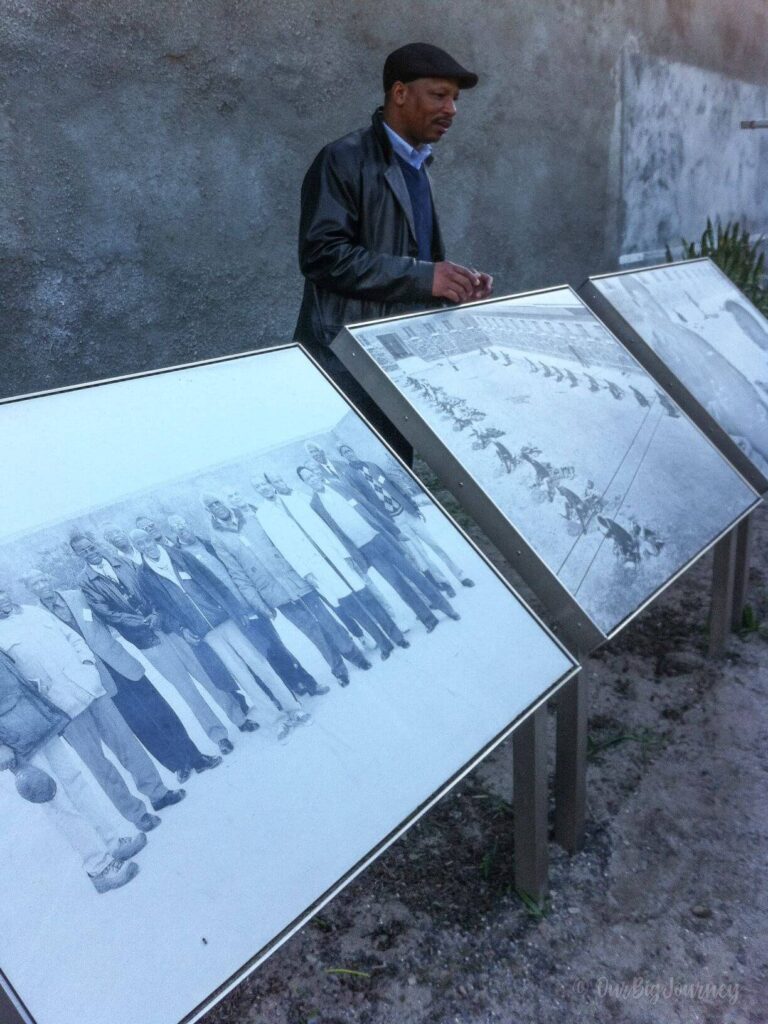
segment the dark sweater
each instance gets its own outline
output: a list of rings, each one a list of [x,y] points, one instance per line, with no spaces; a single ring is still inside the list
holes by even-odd
[[[425,166],[417,170],[396,153],[397,159],[402,171],[409,194],[412,208],[415,232],[418,246],[418,259],[432,262],[433,212],[431,192]]]

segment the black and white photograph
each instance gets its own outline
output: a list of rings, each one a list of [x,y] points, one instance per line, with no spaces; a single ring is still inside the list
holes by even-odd
[[[768,321],[716,265],[705,259],[593,278],[591,283],[657,356],[661,358],[691,394],[734,441],[764,477],[768,479]]]
[[[3,803],[0,965],[35,1024],[170,1024],[194,1018],[215,990],[237,978],[284,933],[505,734],[520,715],[573,674],[576,664],[299,348],[290,347],[2,404],[2,479],[15,482],[0,496],[0,798]]]
[[[611,634],[708,545],[756,503],[756,494],[569,287],[351,328],[348,332],[412,405],[439,441],[475,480],[604,635]]]

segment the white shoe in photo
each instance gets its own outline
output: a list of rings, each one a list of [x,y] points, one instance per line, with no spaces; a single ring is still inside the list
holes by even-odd
[[[132,862],[125,862],[113,859],[99,874],[89,876],[97,892],[101,894],[124,886],[134,878],[139,873],[139,866]]]

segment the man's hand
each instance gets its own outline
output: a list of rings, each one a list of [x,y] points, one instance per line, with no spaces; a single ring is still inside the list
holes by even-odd
[[[4,771],[13,768],[16,760],[14,752],[10,747],[0,744],[0,771]]]
[[[315,590],[319,591],[319,584],[317,578],[312,573],[308,573],[304,577],[307,583]]]
[[[181,636],[188,644],[192,645],[196,645],[200,643],[201,638],[199,637],[186,627],[181,627]]]
[[[480,282],[473,297],[473,301],[481,301],[490,297],[492,293],[493,285],[493,280],[492,276],[486,273],[476,272]]]
[[[492,290],[493,280],[490,275],[466,268],[448,261],[435,263],[433,280],[432,295],[437,298],[443,298],[457,304],[473,301],[479,301],[489,297]]]

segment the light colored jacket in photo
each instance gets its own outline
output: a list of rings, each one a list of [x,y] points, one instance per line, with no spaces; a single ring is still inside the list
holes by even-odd
[[[106,691],[100,680],[93,653],[79,635],[54,615],[41,607],[22,605],[16,607],[8,617],[0,620],[0,648],[13,659],[21,673],[54,705],[71,718],[83,712],[97,697],[104,696]]]

